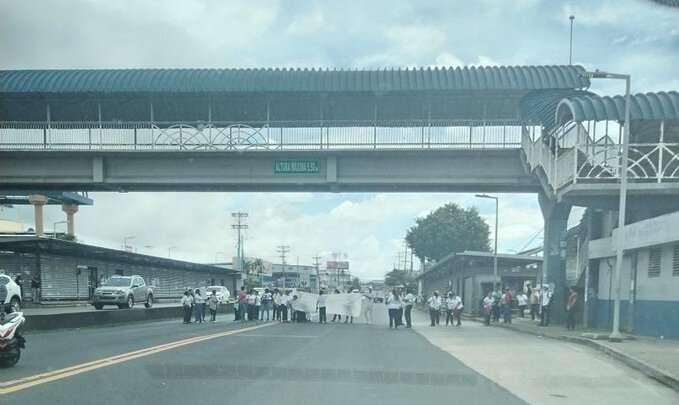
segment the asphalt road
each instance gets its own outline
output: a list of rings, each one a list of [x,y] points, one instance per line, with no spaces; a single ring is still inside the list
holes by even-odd
[[[620,405],[645,403],[657,405],[679,403],[677,394],[634,371],[585,347],[523,335],[503,329],[467,322],[460,328],[428,328],[424,315],[416,314],[415,329],[390,330],[386,326],[384,307],[376,304],[374,325],[334,323],[326,324],[233,323],[231,315],[223,315],[216,324],[184,325],[179,320],[141,323],[131,325],[33,333],[27,335],[28,347],[18,365],[14,369],[0,370],[0,403],[4,405],[44,403],[55,404],[148,403],[177,404],[274,403],[278,405],[297,404],[432,404],[447,403],[508,405],[529,403],[542,405],[595,403]]]
[[[188,404],[263,403],[291,404],[296,403],[341,404],[360,403],[385,404],[448,403],[454,398],[477,404],[520,404],[524,402],[439,349],[413,330],[390,330],[384,326],[383,311],[377,310],[379,325],[347,324],[261,324],[257,329],[245,330],[254,324],[241,325],[226,321],[232,317],[226,314],[217,324],[183,325],[177,321],[166,321],[130,326],[36,333],[27,336],[29,346],[17,367],[1,371],[0,380],[5,383],[27,378],[18,391],[0,394],[0,402],[7,405],[41,403],[57,404],[138,403]],[[93,369],[75,373],[56,371],[56,380],[50,381],[51,376],[31,380],[32,376],[172,341],[216,333],[231,334],[121,361],[113,364],[97,363]]]

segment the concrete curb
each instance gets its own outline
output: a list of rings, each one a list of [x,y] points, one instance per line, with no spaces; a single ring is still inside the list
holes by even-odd
[[[30,315],[26,315],[26,322],[23,327],[23,331],[41,331],[61,329],[70,329],[86,327],[109,326],[136,322],[169,319],[173,318],[180,320],[183,316],[183,310],[181,306],[174,306],[172,307],[156,307],[147,309],[90,311],[64,313],[60,314]],[[233,312],[233,304],[227,304],[225,305],[220,305],[219,313],[229,313]]]
[[[631,368],[641,372],[648,377],[655,380],[673,390],[679,393],[679,380],[675,376],[644,361],[607,346],[594,340],[583,337],[576,337],[564,335],[546,334],[537,334],[512,325],[500,324],[491,324],[494,326],[529,335],[570,342],[587,346],[605,354]],[[469,317],[468,320],[482,323],[483,321],[476,318]]]

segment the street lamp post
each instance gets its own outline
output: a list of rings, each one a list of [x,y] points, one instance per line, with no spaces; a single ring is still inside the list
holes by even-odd
[[[126,251],[129,246],[127,245],[127,241],[130,240],[135,239],[135,236],[133,235],[131,236],[127,236],[123,238],[122,250],[125,251]]]
[[[67,224],[67,221],[65,221],[61,220],[63,221],[58,221],[53,223],[53,238],[56,239],[57,232],[56,228],[58,224]]]
[[[620,299],[621,291],[620,280],[626,240],[625,230],[627,189],[628,177],[627,169],[628,165],[630,129],[630,102],[631,76],[628,74],[619,74],[599,71],[597,70],[593,72],[586,72],[585,76],[590,79],[612,79],[625,80],[626,85],[625,96],[625,111],[622,141],[622,154],[620,164],[620,181],[618,229],[615,270],[614,279],[614,306],[612,331],[609,336],[609,340],[615,342],[622,341],[622,335],[620,332]]]
[[[491,199],[495,201],[495,221],[494,244],[494,248],[493,271],[493,291],[497,290],[498,278],[498,235],[499,213],[499,198],[495,196],[491,196],[486,194],[476,194],[476,198],[482,198]]]

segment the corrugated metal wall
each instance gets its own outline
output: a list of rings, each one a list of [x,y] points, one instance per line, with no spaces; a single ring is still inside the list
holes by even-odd
[[[96,268],[96,275],[99,283],[115,274],[131,275],[136,274],[141,275],[149,285],[154,286],[154,295],[156,299],[179,298],[187,287],[202,287],[214,284],[219,285],[225,285],[233,294],[234,277],[219,271],[205,273],[178,269],[151,266],[135,265],[72,257],[41,254],[40,259],[40,277],[42,285],[42,300],[60,300],[87,299],[89,295],[88,280],[90,275],[88,270],[81,271],[80,275],[76,275],[77,266],[81,265]],[[32,274],[38,274],[37,258],[34,254],[0,254],[0,269],[4,269],[6,273],[13,275],[18,274],[21,270],[24,280],[24,297],[30,296],[30,279]]]

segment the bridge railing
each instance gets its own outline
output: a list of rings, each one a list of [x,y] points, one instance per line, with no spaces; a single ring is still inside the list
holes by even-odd
[[[242,150],[265,151],[289,150],[450,149],[513,149],[521,147],[521,122],[514,120],[487,120],[483,121],[439,120],[342,121],[320,121],[219,122],[105,122],[101,121],[73,122],[46,121],[40,122],[0,122],[0,150],[56,150],[79,151],[95,150],[122,151],[226,151]]]

